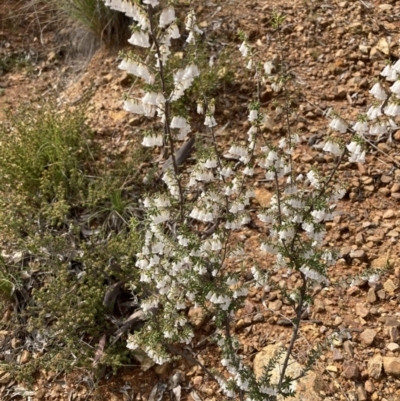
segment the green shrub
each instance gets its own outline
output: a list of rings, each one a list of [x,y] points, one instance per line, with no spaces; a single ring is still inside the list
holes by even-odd
[[[99,339],[106,333],[108,339],[135,309],[129,284],[136,282],[135,255],[138,251],[139,231],[131,228],[131,219],[137,212],[141,178],[137,166],[148,157],[139,146],[128,162],[116,155],[104,168],[103,155],[93,138],[93,133],[85,121],[85,108],[58,111],[55,100],[35,106],[24,106],[0,126],[0,229],[4,259],[0,261],[0,306],[13,302],[20,312],[14,315],[10,323],[0,322],[0,329],[17,330],[32,346],[29,350],[36,354],[26,365],[19,365],[17,359],[8,361],[8,370],[21,379],[31,377],[36,368],[45,368],[58,371],[91,366]],[[117,343],[110,347],[106,346],[98,365],[111,364],[115,370],[125,359],[127,351]],[[114,297],[108,300],[106,293],[117,284],[119,288]],[[40,350],[40,343],[47,344]]]

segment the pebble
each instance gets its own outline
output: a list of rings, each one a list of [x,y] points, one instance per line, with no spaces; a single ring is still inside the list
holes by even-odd
[[[374,289],[372,288],[371,287],[368,291],[367,298],[368,303],[372,304],[376,302],[377,301],[377,297]]]
[[[383,362],[382,358],[380,354],[375,354],[368,362],[368,373],[369,377],[376,379],[378,379],[381,377]]]
[[[388,343],[386,346],[387,349],[393,352],[398,351],[400,348],[400,347],[397,343],[391,342],[392,343]]]
[[[369,314],[369,310],[364,304],[358,303],[357,303],[355,307],[356,314],[361,317],[364,318],[366,318]]]
[[[372,344],[377,334],[375,330],[371,329],[365,329],[360,335],[360,339],[361,343],[365,346],[368,346]]]
[[[359,377],[360,373],[358,366],[353,362],[351,361],[349,362],[345,362],[343,366],[344,369],[342,374],[343,374],[344,377],[351,380],[355,380]]]
[[[392,376],[396,377],[400,377],[400,358],[394,357],[383,357],[383,367],[386,374]]]

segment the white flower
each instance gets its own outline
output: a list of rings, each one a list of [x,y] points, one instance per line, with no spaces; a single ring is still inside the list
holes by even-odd
[[[241,53],[243,57],[247,57],[249,52],[249,47],[245,41],[240,45],[239,50]]]
[[[327,278],[314,270],[309,269],[308,267],[303,265],[299,270],[303,273],[305,277],[315,281],[319,283],[322,283],[329,284],[329,282]]]
[[[400,80],[397,80],[390,88],[391,91],[398,96],[400,96]]]
[[[371,106],[367,112],[367,116],[370,120],[374,120],[380,116],[382,116],[381,107],[381,105],[377,105],[379,106]]]
[[[348,127],[346,123],[340,118],[336,117],[330,122],[329,127],[333,129],[342,133],[344,133],[346,132]]]
[[[322,221],[326,218],[327,215],[325,211],[323,210],[315,210],[311,212],[311,214],[314,218],[314,223],[318,223]]]
[[[149,135],[144,137],[142,143],[143,146],[147,147],[162,146],[163,144],[163,136],[161,135],[153,136]]]
[[[143,3],[146,4],[153,6],[151,7],[156,7],[159,3],[159,1],[157,0],[143,0]]]
[[[371,89],[369,92],[377,99],[380,100],[386,100],[387,96],[386,92],[385,91],[379,82],[377,82]]]
[[[368,123],[366,122],[357,121],[352,127],[354,131],[362,135],[368,133]]]
[[[393,66],[393,69],[398,72],[400,73],[400,60],[399,58]]]
[[[324,151],[330,152],[336,156],[341,156],[342,152],[342,151],[339,145],[335,142],[331,141],[327,141],[323,148]]]
[[[400,105],[395,103],[389,103],[384,109],[385,114],[389,116],[395,117],[399,115],[400,115]]]
[[[396,81],[398,74],[394,67],[391,65],[386,65],[386,66],[380,75],[386,77],[386,80],[391,82]]]
[[[351,142],[349,145],[345,145],[351,154],[349,158],[349,162],[362,163],[365,161],[365,151],[362,151],[361,145],[355,142]]]
[[[204,167],[209,168],[214,168],[218,166],[217,160],[215,159],[207,159],[205,163],[204,162]]]
[[[171,23],[176,19],[175,12],[174,8],[171,6],[167,6],[169,7],[164,8],[162,12],[161,12],[159,24],[160,27],[163,28],[167,26]]]
[[[215,116],[209,115],[208,114],[205,118],[205,120],[204,125],[205,125],[211,128],[212,127],[216,126],[217,124],[214,117]]]
[[[254,174],[254,169],[250,167],[246,166],[247,167],[243,170],[243,174],[250,176],[253,176]]]
[[[197,104],[197,113],[200,114],[204,114],[204,109],[203,104],[200,100]]]
[[[319,180],[316,174],[312,169],[308,174],[307,172],[307,177],[310,182],[310,184],[316,188],[319,188],[320,185]]]
[[[128,41],[130,44],[147,48],[150,47],[149,39],[149,35],[147,33],[138,30],[133,33],[131,37]]]
[[[259,114],[258,110],[250,110],[248,120],[251,121],[256,121],[258,118]]]
[[[273,62],[272,61],[268,61],[264,63],[264,68],[265,72],[267,75],[271,75],[272,71],[274,68]]]
[[[125,111],[131,112],[137,114],[144,114],[144,108],[142,103],[135,99],[129,99],[131,100],[126,100],[123,107]]]
[[[231,167],[223,167],[220,172],[220,175],[224,177],[231,177],[229,176],[233,175],[233,171]]]

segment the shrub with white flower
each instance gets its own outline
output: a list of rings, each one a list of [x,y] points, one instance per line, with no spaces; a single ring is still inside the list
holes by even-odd
[[[193,84],[204,79],[196,60],[199,38],[204,33],[199,29],[194,11],[188,13],[183,24],[178,23],[173,1],[161,9],[158,0],[129,1],[125,0],[105,0],[105,4],[129,15],[136,22],[129,44],[150,49],[145,60],[130,52],[125,53],[119,67],[145,81],[143,97],[125,100],[124,110],[156,119],[162,129],[144,134],[142,145],[163,147],[165,155],[172,159],[172,167],[163,172],[161,177],[166,189],[144,200],[143,245],[136,261],[145,290],[141,306],[147,320],[143,328],[128,337],[128,348],[141,348],[157,363],[163,363],[174,356],[174,344],[189,344],[196,333],[187,318],[187,308],[201,307],[212,317],[217,329],[216,340],[221,352],[221,367],[227,375],[215,374],[216,379],[227,396],[251,400],[275,400],[278,394],[293,395],[292,379],[285,374],[299,329],[301,318],[316,285],[327,286],[329,269],[335,262],[335,253],[325,247],[325,223],[334,218],[336,203],[346,192],[336,175],[340,163],[345,160],[355,163],[364,163],[366,137],[379,129],[386,132],[396,126],[392,119],[399,115],[399,63],[385,68],[381,75],[393,83],[388,93],[379,82],[372,87],[371,94],[381,103],[373,106],[352,125],[334,113],[329,125],[333,134],[325,140],[322,150],[336,157],[329,174],[322,174],[315,169],[298,173],[293,156],[301,138],[291,131],[289,97],[290,76],[283,62],[260,61],[244,33],[240,34],[241,43],[238,49],[258,86],[268,82],[274,91],[284,93],[282,109],[287,116],[286,136],[275,142],[262,135],[262,129],[270,129],[273,123],[257,97],[249,104],[247,118],[251,128],[232,143],[224,156],[214,129],[217,124],[218,99],[209,99],[206,92],[196,93],[195,109],[173,107],[184,99]],[[232,320],[252,285],[267,291],[275,284],[268,282],[271,272],[285,268],[289,274],[298,274],[301,284],[294,294],[284,294],[293,308],[293,332],[278,382],[272,383],[269,373],[277,361],[272,361],[262,378],[257,379],[239,355],[240,343],[233,334],[231,326]],[[232,240],[232,232],[241,229],[253,219],[248,208],[256,194],[250,189],[255,175],[274,185],[275,191],[268,208],[257,211],[257,218],[269,230],[259,250],[274,260],[270,271],[244,266],[253,276],[252,282],[245,282],[244,275],[229,266],[237,266],[242,255]],[[182,171],[177,161],[178,143],[194,133],[189,121],[200,116],[204,130],[210,140],[203,143],[204,151],[195,164]],[[174,70],[170,58],[172,44],[182,34],[181,30],[187,33],[182,64]],[[278,34],[284,18],[275,14],[272,20]]]

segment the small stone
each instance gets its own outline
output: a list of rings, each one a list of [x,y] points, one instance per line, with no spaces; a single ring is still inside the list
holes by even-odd
[[[254,316],[252,320],[255,323],[262,322],[264,321],[264,317],[262,313],[258,313],[255,315]]]
[[[391,295],[393,295],[395,290],[397,289],[397,287],[393,281],[392,279],[388,279],[383,285],[384,290]]]
[[[202,308],[199,307],[195,308],[193,307],[189,309],[188,314],[188,319],[191,324],[197,329],[202,327],[206,320],[207,316],[207,315],[206,311]]]
[[[22,342],[18,339],[14,337],[14,338],[11,339],[10,344],[13,349],[14,349],[18,348],[21,343]]]
[[[386,294],[384,290],[382,289],[381,289],[376,292],[376,293],[379,299],[381,300],[385,300],[386,298]]]
[[[369,380],[368,379],[365,383],[365,390],[369,393],[373,393],[375,391],[375,387],[373,383]]]
[[[345,362],[343,368],[344,368],[343,373],[342,373],[345,378],[352,380],[356,380],[359,376],[360,372],[357,365],[353,362]]]
[[[389,219],[393,217],[394,217],[394,211],[391,209],[387,210],[383,215],[382,218],[385,219]]]
[[[170,371],[172,367],[171,363],[170,362],[166,362],[161,365],[156,365],[154,368],[155,373],[159,375],[163,376],[167,375]]]
[[[374,379],[379,379],[381,376],[383,363],[382,356],[379,354],[375,354],[368,362],[368,376]]]
[[[255,188],[255,197],[256,201],[260,204],[260,206],[264,208],[268,208],[270,206],[270,202],[272,197],[274,194],[274,193],[263,188]]]
[[[350,253],[350,258],[354,258],[361,259],[365,258],[366,254],[364,250],[360,249],[356,249],[358,250],[352,250]]]
[[[385,373],[392,376],[399,377],[400,377],[400,358],[394,357],[383,357],[383,365]]]
[[[0,384],[8,384],[11,380],[11,374],[8,372],[0,371]]]
[[[282,301],[278,299],[278,300],[271,302],[268,303],[268,308],[274,311],[279,311],[281,309],[282,305]]]
[[[358,303],[357,302],[355,309],[357,315],[363,318],[366,318],[369,314],[369,310],[364,304]]]
[[[360,291],[360,289],[356,286],[352,286],[348,288],[347,291],[346,291],[349,296],[353,296],[358,295],[358,294]]]
[[[47,392],[46,389],[42,388],[39,388],[35,393],[35,397],[39,400],[41,400],[45,398]]]
[[[358,399],[358,401],[366,401],[368,400],[368,396],[366,391],[364,387],[361,385],[357,385],[356,390],[357,395]]]
[[[195,386],[199,386],[201,385],[203,381],[203,377],[201,376],[195,376],[193,379],[193,385]]]
[[[337,373],[338,371],[337,367],[333,365],[330,365],[326,367],[326,369],[327,371]]]
[[[381,177],[381,182],[385,184],[387,184],[391,182],[392,181],[392,177],[391,176],[383,175]]]
[[[335,326],[338,326],[342,324],[343,320],[340,316],[337,316],[334,321],[335,322],[333,322]]]
[[[386,348],[393,352],[398,351],[400,348],[400,347],[397,343],[391,342],[386,345]]]
[[[333,351],[333,360],[336,361],[343,361],[343,356],[339,350],[340,349],[334,348]]]
[[[397,342],[399,339],[399,330],[395,327],[389,327],[388,331],[389,331],[390,340],[393,342]]]
[[[365,329],[360,335],[360,339],[362,344],[366,346],[368,346],[372,344],[375,338],[376,334],[377,334],[375,330],[371,329]]]
[[[388,327],[394,327],[399,328],[400,326],[400,322],[394,317],[388,316],[385,321],[385,326]]]
[[[28,350],[24,350],[21,355],[20,360],[20,364],[22,365],[27,363],[30,359],[30,352]]]
[[[372,288],[371,287],[368,291],[367,298],[368,303],[372,304],[376,302],[377,301],[377,297],[374,289]]]
[[[346,353],[350,356],[353,357],[354,355],[354,351],[352,346],[350,342],[351,341],[345,341],[343,344],[343,348]]]
[[[325,312],[325,306],[323,301],[319,299],[316,299],[314,302],[313,308],[316,313],[320,313]]]

